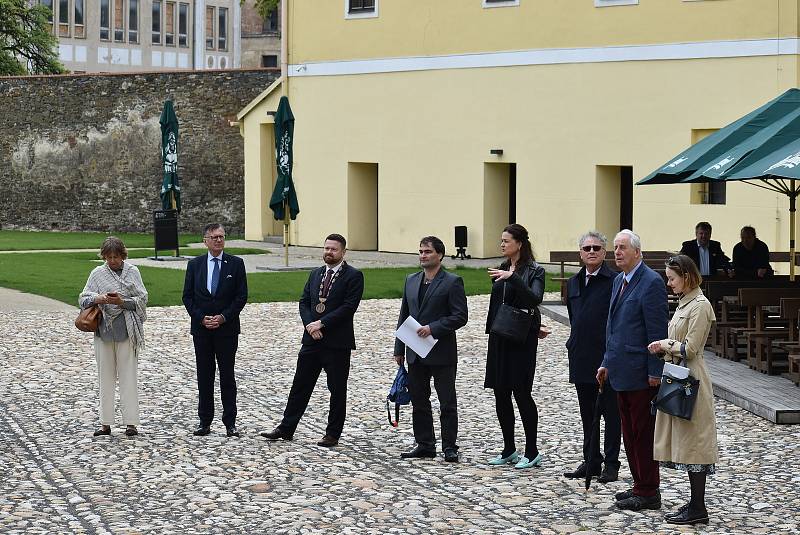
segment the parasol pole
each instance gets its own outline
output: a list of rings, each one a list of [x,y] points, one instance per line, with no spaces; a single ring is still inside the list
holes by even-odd
[[[172,210],[176,210],[176,202],[174,189],[171,189],[169,193],[170,193],[170,202],[171,208]],[[179,257],[180,256],[179,251],[179,246],[176,242],[175,257]],[[177,219],[177,214],[176,217]]]
[[[288,248],[289,236],[289,228],[290,220],[289,205],[288,198],[283,200],[284,206],[284,262],[286,267],[290,266],[289,265]]]
[[[797,200],[797,189],[794,188],[795,180],[794,178],[790,180],[791,190],[789,194],[789,280],[794,282],[794,222]]]

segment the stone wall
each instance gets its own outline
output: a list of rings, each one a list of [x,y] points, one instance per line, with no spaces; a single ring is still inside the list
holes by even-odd
[[[229,125],[239,111],[280,75],[276,70],[236,70],[220,71],[0,78],[0,227],[5,228],[118,231],[152,231],[152,211],[161,208],[159,194],[162,176],[160,156],[161,137],[159,119],[164,100],[172,98],[179,123],[178,161],[182,192],[181,231],[199,232],[204,223],[216,219],[226,224],[230,233],[243,233],[244,223],[243,145],[238,128]]]

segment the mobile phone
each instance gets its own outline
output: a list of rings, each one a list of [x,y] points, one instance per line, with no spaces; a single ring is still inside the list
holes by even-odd
[[[106,294],[110,297],[118,297],[118,293],[114,292],[109,292]]]

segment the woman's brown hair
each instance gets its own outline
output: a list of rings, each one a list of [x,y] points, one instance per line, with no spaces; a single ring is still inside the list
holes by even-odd
[[[698,287],[702,284],[702,277],[697,266],[691,258],[685,255],[676,255],[668,259],[666,263],[666,267],[672,270],[679,276],[685,278],[688,291]]]
[[[104,241],[101,247],[100,256],[105,259],[112,254],[118,254],[123,260],[127,259],[128,252],[122,240],[114,236],[109,236]]]

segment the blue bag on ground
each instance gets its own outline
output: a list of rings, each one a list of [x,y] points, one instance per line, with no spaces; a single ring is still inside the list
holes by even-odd
[[[411,399],[407,383],[408,383],[407,372],[404,366],[400,365],[386,400],[386,406],[389,423],[394,427],[398,427],[399,419],[400,406],[409,404]],[[390,403],[395,403],[395,418],[393,421],[390,407]]]

